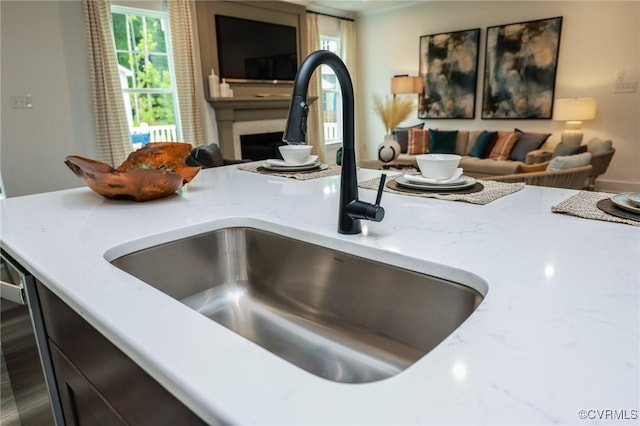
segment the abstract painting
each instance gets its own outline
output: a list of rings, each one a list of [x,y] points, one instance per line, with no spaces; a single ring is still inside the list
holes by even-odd
[[[552,115],[557,65],[562,21],[562,17],[545,19],[491,27],[487,29],[482,119],[551,119]]]
[[[475,97],[477,77],[478,52],[480,28],[461,31],[421,36],[420,41],[420,56],[419,71],[424,83],[424,90],[419,96],[418,118],[473,119],[475,115]]]

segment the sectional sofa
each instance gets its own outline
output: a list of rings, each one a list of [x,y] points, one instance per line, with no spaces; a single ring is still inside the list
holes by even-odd
[[[462,156],[460,165],[466,175],[474,177],[483,177],[518,173],[522,166],[542,163],[550,160],[552,153],[546,150],[540,149],[550,135],[542,133],[529,133],[517,130],[510,130],[498,131],[498,135],[517,134],[515,143],[510,148],[506,159],[496,159],[488,157],[493,146],[488,146],[484,153],[480,153],[476,144],[482,136],[484,130],[472,130],[442,131],[438,130],[435,136],[448,133],[449,138],[455,137],[455,145],[449,144],[455,153]],[[396,129],[394,136],[399,143],[403,152],[393,161],[393,165],[402,167],[407,166],[417,166],[416,157],[419,153],[433,152],[434,142],[428,135],[434,136],[434,132],[414,127]],[[424,149],[412,152],[411,139],[428,138],[423,143]],[[453,132],[457,132],[454,137]],[[439,152],[443,152],[440,147]]]

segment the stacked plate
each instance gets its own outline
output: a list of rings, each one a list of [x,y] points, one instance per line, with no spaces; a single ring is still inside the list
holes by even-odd
[[[266,160],[262,167],[266,170],[272,171],[289,172],[304,171],[313,170],[320,167],[322,164],[318,160],[318,155],[310,155],[307,160],[302,163],[290,163],[280,159],[270,159]]]
[[[620,208],[625,210],[636,214],[640,214],[640,193],[629,193],[627,194],[618,194],[610,198],[613,204]]]
[[[427,179],[420,175],[403,175],[396,179],[397,184],[400,186],[412,189],[431,191],[438,190],[459,190],[471,187],[476,184],[476,179],[468,176],[462,175],[452,179],[441,180]]]

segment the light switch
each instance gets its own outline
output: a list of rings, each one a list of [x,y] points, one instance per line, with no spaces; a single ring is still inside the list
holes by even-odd
[[[11,96],[10,98],[11,104],[11,108],[16,109],[31,109],[33,106],[32,99],[31,95],[26,95],[22,96]]]

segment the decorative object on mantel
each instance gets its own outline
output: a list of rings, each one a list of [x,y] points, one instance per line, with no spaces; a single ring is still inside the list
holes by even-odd
[[[388,184],[383,191],[397,194],[411,196],[426,198],[434,198],[442,200],[455,201],[461,201],[480,205],[484,205],[505,196],[519,191],[524,187],[524,183],[506,183],[490,181],[482,181],[483,188],[480,192],[466,193],[434,193],[422,191],[409,193],[390,188]],[[359,183],[360,187],[373,190],[377,190],[380,178],[374,178]],[[403,175],[397,175],[387,178],[390,180],[394,180]]]
[[[341,167],[334,165],[321,164],[317,169],[298,171],[291,171],[287,172],[283,171],[271,171],[264,168],[262,164],[258,163],[252,163],[244,165],[238,166],[238,169],[245,171],[282,177],[291,178],[299,180],[307,180],[329,176],[338,175],[341,173]]]
[[[130,154],[125,162],[115,169],[106,163],[78,156],[69,156],[65,157],[65,163],[74,174],[79,177],[95,192],[108,198],[141,201],[146,201],[168,196],[172,194],[194,178],[201,168],[189,166],[186,162],[191,153],[192,144],[176,142],[159,142],[148,144]]]
[[[420,36],[420,69],[419,73],[424,82],[424,88],[419,97],[418,118],[451,119],[473,119],[475,115],[475,100],[480,28],[468,30],[430,35]]]
[[[378,96],[374,96],[374,110],[380,117],[386,129],[386,134],[383,142],[378,147],[378,157],[383,163],[387,164],[393,161],[401,153],[401,148],[399,144],[394,138],[392,133],[395,128],[410,115],[414,108],[413,101],[407,98],[394,97],[389,98],[387,95],[384,99]]]
[[[624,211],[606,202],[611,200],[616,194],[601,192],[581,191],[577,194],[572,196],[551,208],[551,212],[566,214],[582,218],[627,224],[635,226],[640,226],[640,214],[629,213],[627,216]],[[615,207],[618,210],[612,210],[611,207]]]
[[[487,32],[482,119],[552,119],[553,102],[562,22],[562,17],[546,19],[489,27]]]
[[[596,115],[596,107],[597,103],[595,98],[567,98],[565,99],[559,99],[555,101],[554,108],[553,119],[557,121],[566,121],[566,128],[561,136],[561,143],[570,146],[581,146],[583,135],[581,128],[582,121],[595,119]]]

